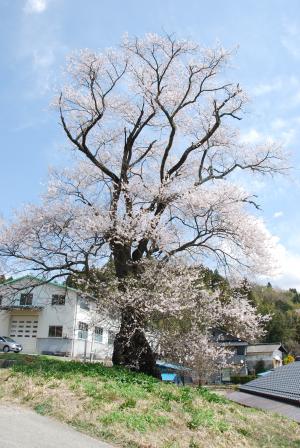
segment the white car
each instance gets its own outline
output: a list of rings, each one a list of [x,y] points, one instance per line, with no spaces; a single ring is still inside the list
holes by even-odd
[[[21,344],[19,344],[11,338],[9,337],[4,336],[0,336],[0,351],[7,352],[13,351],[13,352],[17,353],[21,352],[23,348]]]

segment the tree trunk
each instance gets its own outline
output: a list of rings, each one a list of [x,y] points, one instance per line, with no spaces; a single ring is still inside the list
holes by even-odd
[[[120,329],[114,341],[114,347],[112,360],[114,365],[120,365],[152,376],[159,377],[159,373],[156,367],[156,361],[155,356],[146,337],[144,332],[145,328],[141,310],[136,310],[130,306],[126,306],[121,313],[121,322]],[[113,248],[114,259],[116,274],[119,279],[123,279],[127,276],[129,272],[138,274],[130,268],[131,260],[130,249],[119,245]],[[126,287],[122,281],[122,288]]]
[[[119,365],[150,375],[157,377],[159,376],[156,366],[156,361],[155,356],[144,333],[144,329],[137,318],[135,310],[131,307],[127,307],[122,311],[120,331],[116,336],[114,343],[114,348],[112,361],[114,365]]]

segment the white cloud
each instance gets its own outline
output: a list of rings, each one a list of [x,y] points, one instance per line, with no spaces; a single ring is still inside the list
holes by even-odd
[[[24,9],[25,13],[29,14],[38,13],[38,14],[44,12],[46,9],[48,5],[47,2],[47,0],[27,0],[25,4]]]
[[[271,143],[270,144],[274,143],[274,139],[271,135],[259,132],[254,128],[249,129],[251,130],[241,133],[240,138],[240,142],[246,144],[247,144]]]
[[[242,134],[240,139],[242,143],[258,143],[262,138],[261,134],[255,129],[251,129],[247,132]]]
[[[275,212],[273,215],[274,218],[278,218],[283,216],[283,212],[281,211],[277,211],[279,212]]]
[[[292,288],[296,288],[300,290],[300,254],[293,252],[289,250],[278,240],[275,251],[275,256],[278,267],[277,273],[273,277],[268,279],[275,286],[285,289]]]

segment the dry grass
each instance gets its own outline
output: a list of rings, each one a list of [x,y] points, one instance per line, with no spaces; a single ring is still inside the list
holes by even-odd
[[[132,374],[120,369],[116,369],[100,366],[85,366],[79,363],[70,363],[23,356],[18,364],[11,369],[0,369],[0,402],[11,402],[31,407],[41,414],[52,416],[84,432],[127,448],[240,448],[269,447],[292,448],[300,447],[300,427],[295,423],[274,414],[242,407],[204,389],[178,388],[172,385],[163,384],[145,376]]]

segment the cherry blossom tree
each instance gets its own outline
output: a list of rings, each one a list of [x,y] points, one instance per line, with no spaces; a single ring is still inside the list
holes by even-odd
[[[280,147],[270,143],[254,146],[243,143],[235,124],[241,120],[247,98],[240,85],[226,80],[226,70],[232,54],[220,47],[208,48],[167,35],[149,34],[142,38],[125,38],[119,48],[96,52],[84,50],[72,54],[68,60],[65,83],[54,102],[74,160],[63,170],[52,170],[47,194],[41,206],[27,206],[10,224],[3,224],[0,239],[0,256],[17,271],[32,271],[46,281],[71,274],[90,280],[92,270],[109,259],[113,261],[119,294],[132,296],[130,281],[141,276],[143,259],[152,259],[164,264],[179,256],[197,263],[217,263],[227,269],[262,272],[270,268],[272,239],[261,220],[251,214],[251,207],[256,207],[255,198],[235,183],[236,173],[272,174],[283,170],[283,156]],[[140,296],[141,301],[131,304],[124,301],[120,311],[121,326],[115,340],[113,360],[116,364],[129,365],[153,374],[154,355],[145,335],[148,302]],[[168,291],[168,309],[176,309],[174,296]],[[155,307],[164,307],[164,292],[157,292],[159,300]],[[181,276],[182,296],[189,300],[184,294],[185,278]],[[113,301],[118,302],[117,292]]]

